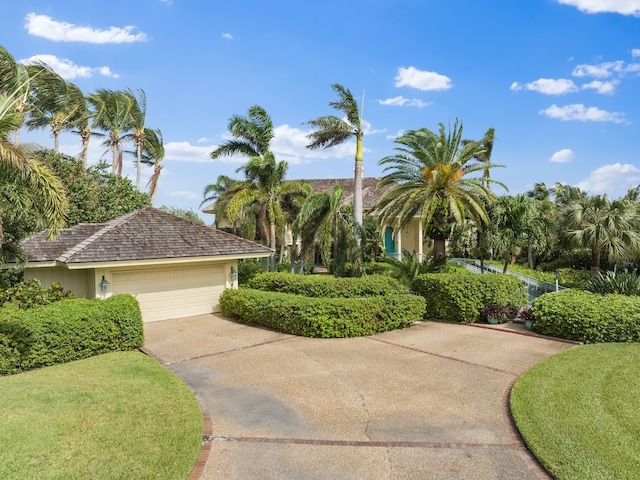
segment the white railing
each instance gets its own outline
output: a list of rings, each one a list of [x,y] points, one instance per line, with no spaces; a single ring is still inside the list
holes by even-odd
[[[516,276],[526,288],[529,296],[529,302],[543,294],[547,293],[556,292],[567,288],[554,283],[546,282],[524,274],[507,269],[507,274]],[[480,260],[476,259],[456,258],[452,258],[447,261],[453,264],[461,266],[466,269],[475,273],[481,273]],[[503,273],[502,268],[492,264],[484,263],[484,272],[497,273]]]

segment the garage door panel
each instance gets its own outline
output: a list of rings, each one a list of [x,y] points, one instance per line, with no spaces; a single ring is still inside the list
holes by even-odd
[[[220,266],[199,266],[192,267],[138,270],[112,272],[112,290],[113,294],[122,293],[130,293],[136,297],[140,305],[144,322],[209,313],[219,310],[218,305],[220,295],[225,287],[224,267]]]

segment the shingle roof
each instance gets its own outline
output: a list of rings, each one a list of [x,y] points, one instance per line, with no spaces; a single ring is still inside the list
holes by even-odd
[[[312,188],[315,193],[330,193],[335,185],[340,185],[343,189],[343,202],[346,203],[352,202],[353,194],[354,182],[353,178],[341,179],[307,179],[301,180],[308,183]],[[365,210],[372,209],[384,192],[388,187],[381,189],[377,187],[381,178],[371,177],[365,177],[363,180],[363,207]]]
[[[272,251],[267,247],[211,227],[204,226],[152,207],[146,207],[102,224],[82,224],[63,230],[55,241],[46,241],[47,232],[43,231],[20,242],[20,246],[30,262],[86,263],[212,256],[251,255],[264,256]]]

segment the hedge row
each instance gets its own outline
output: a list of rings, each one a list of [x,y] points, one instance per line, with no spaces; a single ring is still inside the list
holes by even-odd
[[[535,332],[543,334],[587,343],[610,342],[640,342],[640,297],[615,294],[602,295],[594,294],[578,290],[566,290],[555,293],[543,295],[533,301],[532,310],[535,320],[533,327]]]
[[[474,322],[480,320],[481,311],[487,304],[494,303],[510,306],[516,308],[527,304],[527,295],[523,286],[515,276],[498,274],[471,275],[455,274],[424,274],[417,277],[412,288],[426,299],[426,307],[425,318],[467,323]]]
[[[302,295],[309,297],[338,298],[365,297],[384,295],[392,293],[402,293],[404,289],[396,279],[381,275],[370,275],[356,278],[348,277],[335,278],[331,276],[307,275],[298,275],[287,273],[264,273],[253,276],[245,286],[252,289]]]
[[[0,374],[13,374],[22,371],[76,360],[112,351],[129,350],[140,347],[144,343],[142,318],[137,300],[129,295],[117,295],[104,300],[70,299],[27,310],[9,307],[0,310]]]
[[[221,310],[224,315],[245,323],[263,326],[280,332],[309,337],[331,338],[370,335],[408,326],[423,318],[425,303],[423,298],[415,295],[403,294],[348,299],[342,298],[313,298],[287,293],[269,292],[246,288],[225,290],[220,299]]]

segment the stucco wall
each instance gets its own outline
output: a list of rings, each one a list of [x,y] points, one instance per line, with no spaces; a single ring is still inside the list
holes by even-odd
[[[83,270],[75,271],[60,267],[43,267],[41,268],[26,268],[24,274],[25,280],[36,278],[44,285],[47,286],[54,282],[58,283],[65,289],[71,291],[74,296],[78,297],[91,298],[93,293],[88,290],[88,279],[93,277],[93,271],[89,270]]]

